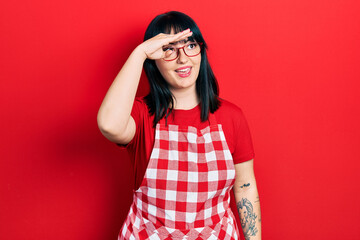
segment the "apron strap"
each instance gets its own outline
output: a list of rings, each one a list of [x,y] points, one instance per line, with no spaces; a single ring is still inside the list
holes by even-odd
[[[214,113],[209,112],[208,119],[209,124],[210,126],[217,125],[217,123],[216,118]],[[165,125],[166,126],[168,122],[168,120],[165,115],[164,117],[160,119],[158,123],[162,125]],[[173,116],[171,113],[168,117],[169,119],[169,117],[173,117]]]
[[[165,116],[159,120],[158,124],[165,125]]]
[[[217,123],[216,119],[215,114],[211,113],[210,111],[209,113],[208,119],[210,126],[218,125],[217,124]]]
[[[167,126],[168,122],[168,118],[171,117],[171,113],[170,116],[169,114],[167,118],[165,113],[165,116],[159,120],[158,124],[160,124],[166,126]]]

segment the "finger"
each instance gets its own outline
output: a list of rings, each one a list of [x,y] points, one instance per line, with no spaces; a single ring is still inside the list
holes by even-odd
[[[162,38],[175,38],[173,39],[180,37],[181,37],[190,33],[192,33],[190,29],[186,29],[186,30],[179,32],[175,34],[170,34],[160,33],[156,36],[158,36]]]
[[[190,29],[186,29],[186,30],[179,32],[175,34],[163,34],[169,38],[176,38],[181,37],[190,33],[191,31]]]
[[[191,30],[190,29],[190,28],[187,29],[174,35],[175,38],[181,38],[190,34],[192,34]]]
[[[184,30],[176,34],[176,35],[179,34],[180,35],[181,34],[185,34],[191,32],[190,28],[188,28]]]
[[[176,42],[186,38],[192,35],[192,33],[190,29],[187,29],[183,31],[176,34],[167,34],[161,33],[156,36],[156,38],[161,39],[162,39],[162,45],[167,45],[167,44]]]
[[[174,42],[179,41],[186,38],[191,36],[193,33],[190,31],[186,30],[177,34],[172,37],[170,42]]]

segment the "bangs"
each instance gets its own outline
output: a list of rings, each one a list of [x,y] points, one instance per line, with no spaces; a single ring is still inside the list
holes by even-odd
[[[194,21],[188,16],[182,13],[173,11],[159,15],[151,22],[145,34],[144,41],[155,36],[160,33],[171,34],[176,34],[185,30],[189,28],[193,32],[192,36],[188,38],[189,41],[193,41],[205,43],[201,33],[198,27]]]
[[[167,21],[162,21],[163,23],[163,27],[162,32],[170,35],[171,31],[174,31],[173,34],[176,34],[185,30],[190,27],[183,26],[186,24],[171,23]]]
[[[169,16],[171,17],[165,17],[161,19],[158,23],[157,34],[154,35],[156,35],[160,33],[171,34],[176,34],[185,30],[189,28],[193,32],[192,36],[187,39],[190,41],[203,42],[202,38],[199,33],[200,33],[197,26],[193,22],[188,20],[189,19],[178,18],[174,16]]]

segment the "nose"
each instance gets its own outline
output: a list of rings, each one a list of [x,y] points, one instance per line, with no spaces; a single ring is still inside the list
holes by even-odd
[[[182,64],[187,62],[188,60],[188,56],[186,56],[186,55],[183,48],[179,49],[178,50],[178,54],[177,63],[181,63]]]

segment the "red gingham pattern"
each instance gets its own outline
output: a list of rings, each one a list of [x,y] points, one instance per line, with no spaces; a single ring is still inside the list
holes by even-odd
[[[134,191],[134,200],[122,229],[119,235],[119,239],[238,239],[238,229],[229,205],[230,197],[230,192],[235,180],[235,171],[232,157],[227,144],[221,125],[217,125],[214,114],[209,114],[210,126],[200,130],[194,127],[183,127],[175,125],[165,125],[162,120],[157,124],[155,134],[155,142],[144,178],[138,190]]]

